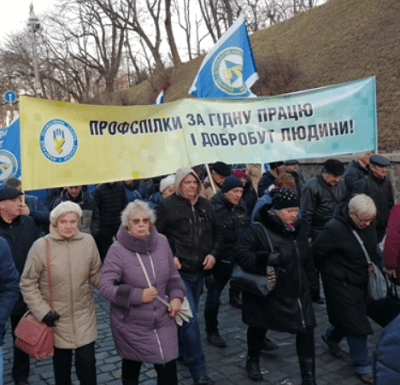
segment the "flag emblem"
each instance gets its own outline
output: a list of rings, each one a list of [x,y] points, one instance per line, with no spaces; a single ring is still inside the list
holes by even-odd
[[[217,42],[211,51],[208,52],[202,63],[190,89],[188,92],[196,97],[206,98],[233,97],[246,98],[255,96],[250,90],[251,87],[258,78],[257,71],[249,38],[248,35],[244,17],[240,16]]]
[[[7,179],[16,175],[18,170],[18,163],[16,157],[10,151],[4,150],[0,150],[0,182],[4,182]]]
[[[76,133],[70,124],[63,120],[59,119],[53,119],[47,122],[41,131],[39,139],[41,151],[47,159],[55,163],[63,163],[69,161],[76,153],[78,145],[78,141]]]
[[[238,95],[247,92],[247,88],[243,81],[243,50],[236,47],[230,47],[219,54],[215,59],[213,65],[213,76],[215,84],[220,90],[230,95]]]

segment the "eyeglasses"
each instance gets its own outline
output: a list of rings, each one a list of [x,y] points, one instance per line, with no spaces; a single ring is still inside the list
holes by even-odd
[[[357,214],[353,213],[355,217],[356,217],[359,222],[365,224],[374,222],[376,220],[376,216],[375,216],[371,218],[360,218]]]
[[[150,222],[150,218],[142,218],[144,219],[133,218],[135,219],[131,219],[130,222],[135,225],[139,225],[141,223],[145,224],[149,224]]]

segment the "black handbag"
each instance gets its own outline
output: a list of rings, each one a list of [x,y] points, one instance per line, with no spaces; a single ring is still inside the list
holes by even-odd
[[[400,289],[393,280],[388,278],[387,274],[384,274],[388,286],[387,295],[384,299],[378,300],[374,300],[371,298],[368,299],[367,304],[367,315],[378,324],[382,327],[385,327],[400,314]]]
[[[238,288],[244,291],[252,293],[258,296],[264,297],[268,295],[275,287],[277,282],[277,278],[273,283],[268,278],[268,273],[271,274],[276,273],[274,267],[269,265],[267,266],[267,270],[265,275],[261,275],[250,272],[245,270],[239,265],[235,265],[232,274],[231,279],[231,283]],[[269,246],[271,251],[270,253],[269,260],[273,260],[276,265],[279,261],[280,257],[279,253],[274,250],[272,243],[267,230],[262,224],[257,222],[257,225],[261,226],[268,241]]]

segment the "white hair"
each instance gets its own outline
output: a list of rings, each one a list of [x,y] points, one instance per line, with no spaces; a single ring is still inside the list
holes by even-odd
[[[357,215],[363,214],[373,216],[371,215],[376,215],[376,207],[374,202],[371,197],[368,196],[364,194],[359,194],[357,195],[356,195],[350,200],[348,205],[349,211]]]
[[[156,220],[156,216],[154,210],[150,208],[149,204],[147,202],[140,200],[136,200],[133,202],[129,203],[125,209],[123,211],[121,215],[121,221],[123,226],[126,227],[128,226],[128,223],[132,216],[133,216],[139,212],[141,212],[147,214],[150,220],[152,226],[154,224]]]

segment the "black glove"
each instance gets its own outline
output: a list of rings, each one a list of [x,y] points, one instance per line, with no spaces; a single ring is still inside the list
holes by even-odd
[[[50,312],[52,311],[48,312],[42,320],[42,322],[46,324],[49,327],[53,327],[55,326],[55,322],[59,320],[60,316],[57,312]]]
[[[269,256],[268,257],[267,265],[274,266],[279,266],[279,265],[281,261],[281,255],[279,252],[273,251],[275,252],[270,252]]]

